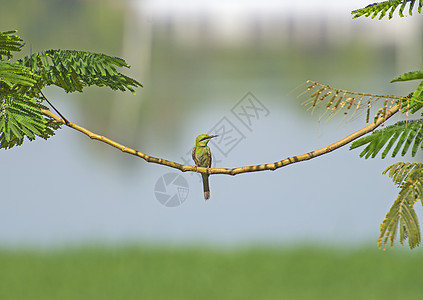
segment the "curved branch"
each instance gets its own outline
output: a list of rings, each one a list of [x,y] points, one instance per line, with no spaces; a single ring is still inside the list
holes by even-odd
[[[272,163],[234,168],[212,168],[198,167],[194,165],[184,165],[171,161],[160,158],[153,157],[120,144],[110,139],[92,132],[78,125],[68,121],[67,122],[49,110],[45,109],[41,109],[42,113],[52,118],[56,121],[83,133],[92,139],[101,141],[126,153],[137,156],[148,162],[164,165],[173,168],[178,169],[183,172],[190,171],[202,173],[215,174],[237,175],[243,173],[270,170],[275,170],[290,164],[308,160],[330,152],[339,148],[364,135],[372,131],[382,124],[399,110],[399,105],[396,105],[386,111],[385,115],[380,117],[374,122],[338,141],[330,145],[301,155],[289,157],[280,161]]]

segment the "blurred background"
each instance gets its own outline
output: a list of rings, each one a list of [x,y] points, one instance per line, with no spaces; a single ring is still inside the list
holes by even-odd
[[[369,5],[370,1],[274,1],[268,0],[250,1],[80,0],[0,1],[0,31],[17,30],[27,45],[14,59],[45,49],[72,49],[99,52],[124,58],[132,68],[121,72],[135,78],[145,86],[134,95],[95,87],[87,88],[83,93],[67,94],[54,87],[46,89],[45,94],[69,120],[94,132],[150,155],[192,165],[190,153],[197,135],[226,127],[234,133],[230,146],[221,140],[211,145],[215,167],[235,167],[272,162],[311,151],[330,144],[365,126],[365,116],[345,123],[341,118],[326,122],[300,104],[307,98],[296,98],[305,88],[304,82],[309,78],[342,89],[380,94],[406,95],[416,87],[416,83],[389,83],[397,74],[422,68],[422,19],[416,10],[415,16],[382,21],[360,18],[352,21],[350,11]],[[211,199],[205,203],[199,176],[148,163],[89,138],[64,126],[51,140],[29,142],[0,154],[2,191],[0,195],[0,245],[2,249],[30,249],[39,251],[100,245],[115,248],[138,245],[159,250],[197,248],[220,252],[254,248],[288,249],[318,246],[330,250],[332,254],[376,247],[380,224],[399,192],[382,171],[394,162],[413,159],[409,157],[364,160],[359,157],[360,150],[349,151],[347,146],[327,155],[270,172],[249,173],[235,176],[215,175],[210,177]],[[261,108],[248,124],[236,114],[239,109],[249,109],[247,103]],[[412,250],[414,257],[422,253],[418,250]],[[388,124],[399,121],[396,115]]]

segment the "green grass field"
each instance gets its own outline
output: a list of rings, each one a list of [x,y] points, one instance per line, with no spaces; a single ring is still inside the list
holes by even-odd
[[[9,250],[0,250],[0,300],[23,299],[53,299],[58,300],[103,299],[285,299],[423,299],[423,252],[418,250],[389,250],[385,252],[376,249],[334,250],[319,248],[261,249],[213,250],[191,248],[167,250],[163,248],[129,247],[117,248],[83,247],[79,249],[47,251]]]

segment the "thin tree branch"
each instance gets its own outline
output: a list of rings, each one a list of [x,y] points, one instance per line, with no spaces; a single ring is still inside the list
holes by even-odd
[[[194,165],[184,165],[171,161],[160,158],[153,157],[120,144],[110,139],[92,132],[78,125],[68,121],[66,121],[49,110],[41,109],[42,113],[52,118],[56,121],[83,133],[92,139],[99,140],[124,152],[141,158],[148,162],[164,165],[173,168],[178,169],[183,172],[190,171],[202,173],[215,174],[237,175],[243,173],[270,170],[275,170],[290,164],[308,160],[333,151],[374,130],[382,124],[399,110],[399,105],[396,105],[386,111],[385,115],[379,117],[376,121],[338,141],[330,145],[301,155],[289,157],[277,162],[265,164],[241,167],[229,169],[227,168],[212,168],[198,167]]]
[[[39,90],[41,95],[43,96],[44,100],[46,100],[51,107],[55,110],[57,114],[59,114],[62,119],[63,120],[65,125],[69,125],[69,121],[62,115],[48,99],[42,91],[42,89],[38,86],[40,85],[36,84],[38,89]]]

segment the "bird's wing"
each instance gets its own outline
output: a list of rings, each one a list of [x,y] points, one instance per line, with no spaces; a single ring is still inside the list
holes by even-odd
[[[197,160],[195,155],[196,147],[194,147],[192,151],[192,157],[196,165],[198,165],[198,160]]]
[[[207,155],[208,158],[209,156],[209,162],[208,167],[211,167],[212,161],[212,159],[211,152],[209,147],[206,147]]]

